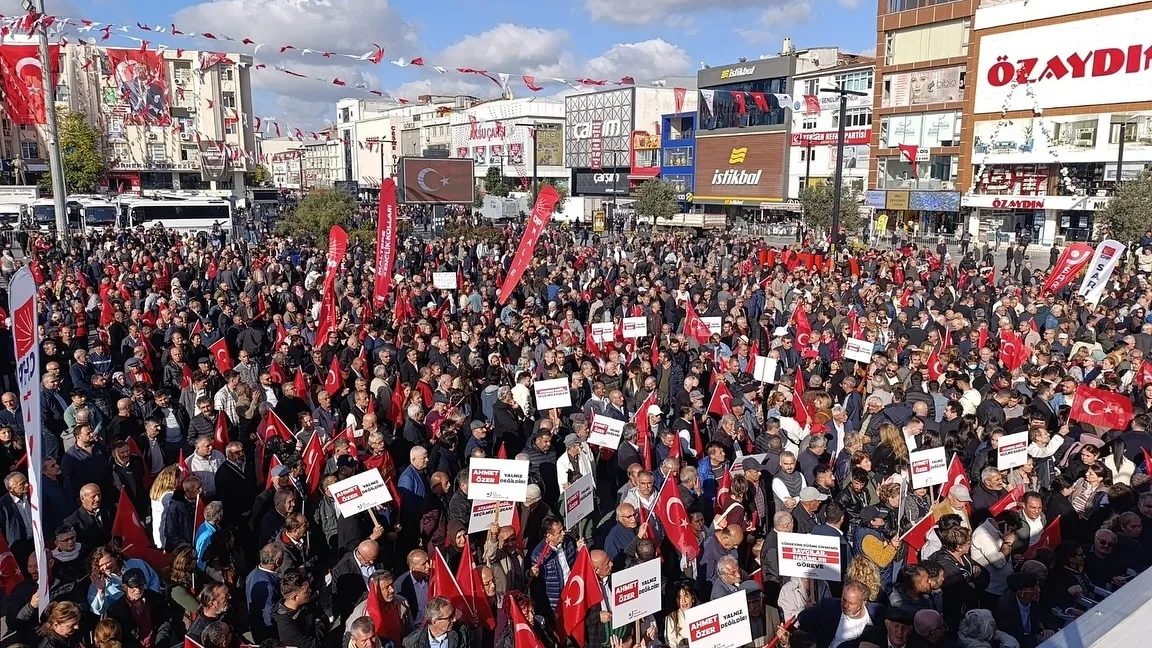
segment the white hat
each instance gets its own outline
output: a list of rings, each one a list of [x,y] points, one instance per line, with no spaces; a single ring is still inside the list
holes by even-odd
[[[781,326],[775,329],[773,333],[773,337],[785,337],[789,335],[788,328]]]
[[[662,416],[665,414],[658,405],[653,404],[648,407],[647,412],[647,416]]]

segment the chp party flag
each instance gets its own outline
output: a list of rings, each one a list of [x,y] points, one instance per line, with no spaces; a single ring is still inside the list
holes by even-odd
[[[377,246],[374,271],[375,275],[372,300],[378,308],[383,306],[390,291],[398,237],[398,210],[395,179],[385,178],[381,184],[378,218]]]
[[[603,594],[597,582],[597,578],[587,546],[583,546],[579,550],[561,593],[561,604],[556,611],[557,623],[557,633],[562,640],[562,644],[566,644],[568,639],[573,640],[577,646],[585,646],[585,620],[590,610],[595,610],[597,615],[603,602]]]
[[[1126,429],[1133,416],[1131,400],[1126,397],[1106,390],[1094,388],[1082,384],[1077,387],[1070,414],[1072,419],[1099,427],[1122,431]]]
[[[1109,239],[1101,242],[1097,247],[1094,255],[1088,265],[1085,275],[1078,292],[1088,302],[1094,305],[1098,303],[1114,270],[1122,259],[1126,249],[1125,245],[1117,241]]]
[[[502,304],[506,303],[532,259],[537,241],[547,227],[559,198],[555,188],[546,184],[539,192],[538,197],[528,220],[527,226],[504,281],[500,288],[498,303]]]
[[[1043,284],[1040,294],[1046,294],[1058,292],[1067,285],[1079,274],[1092,258],[1093,250],[1091,246],[1085,243],[1073,243],[1067,246],[1060,255],[1056,265]]]

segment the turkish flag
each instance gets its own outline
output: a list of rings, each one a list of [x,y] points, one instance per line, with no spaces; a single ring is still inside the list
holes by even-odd
[[[213,448],[223,453],[229,441],[228,426],[228,420],[224,411],[218,411],[217,418],[214,427]]]
[[[720,479],[718,485],[715,508],[721,510],[726,509],[732,502],[732,498],[730,494],[732,483],[731,469],[725,468],[724,473]]]
[[[1020,335],[1013,331],[1002,331],[1000,333],[1000,342],[999,357],[1002,363],[1011,371],[1015,371],[1020,368],[1026,358],[1030,353]]]
[[[660,490],[655,512],[665,530],[667,537],[677,551],[694,560],[700,554],[700,548],[690,524],[688,514],[679,495],[679,488],[674,479],[667,479]]]
[[[287,382],[287,377],[282,367],[277,362],[272,362],[269,367],[270,380],[275,384],[281,385]]]
[[[719,380],[716,383],[708,408],[708,412],[722,417],[732,413],[732,409],[731,402],[733,397],[724,380]]]
[[[196,532],[205,521],[206,518],[205,513],[206,506],[202,496],[197,495],[196,504],[196,508],[194,517],[193,533],[195,537]]]
[[[187,479],[192,474],[186,460],[183,449],[181,449],[179,455],[177,465],[181,473],[180,480]]]
[[[99,323],[100,327],[103,328],[111,324],[114,320],[114,309],[106,293],[101,299],[101,307]]]
[[[428,552],[431,563],[427,591],[429,600],[436,597],[447,598],[456,610],[465,611],[469,610],[460,586],[438,547],[432,547],[432,550]]]
[[[496,620],[484,590],[480,572],[474,562],[469,539],[466,537],[456,577],[467,610],[471,611],[478,623],[482,625],[490,631],[495,631]]]
[[[935,525],[935,519],[930,511],[918,522],[906,532],[901,538],[902,542],[910,547],[907,556],[908,564],[916,564],[918,561],[918,553],[926,543],[926,537],[929,532]]]
[[[536,635],[532,625],[528,622],[519,606],[512,597],[510,590],[505,597],[504,607],[513,626],[513,648],[544,648],[543,643]]]
[[[1070,414],[1072,419],[1100,427],[1124,431],[1133,417],[1132,402],[1126,397],[1106,390],[1093,388],[1081,383],[1077,388]]]
[[[181,389],[186,389],[192,386],[194,375],[191,369],[186,364],[182,364],[182,370]]]
[[[1138,373],[1135,379],[1136,384],[1141,388],[1152,382],[1152,362],[1146,359],[1142,364]]]
[[[652,463],[651,450],[651,436],[652,432],[649,425],[648,412],[649,408],[656,406],[657,402],[656,397],[657,393],[653,392],[642,402],[637,411],[635,419],[635,424],[637,428],[637,443],[640,447],[641,453],[644,459],[645,467],[646,470],[651,470]]]
[[[16,586],[23,582],[23,577],[17,561],[11,551],[8,543],[2,532],[0,532],[0,588],[4,591],[6,595],[11,593]]]
[[[915,163],[918,155],[919,146],[915,145],[898,144],[898,146],[902,159],[910,163]]]
[[[938,381],[944,373],[944,367],[941,361],[937,350],[933,349],[928,358],[927,367],[927,373],[930,381]]]
[[[169,564],[167,554],[152,547],[148,535],[140,521],[126,489],[121,489],[116,512],[111,531],[112,536],[120,538],[124,554],[129,557],[144,560],[159,573]]]
[[[273,352],[277,351],[288,341],[289,335],[285,327],[280,322],[276,326],[273,348]]]
[[[561,592],[561,603],[556,612],[556,629],[562,645],[566,645],[568,639],[574,640],[577,646],[583,646],[585,642],[585,620],[589,611],[594,609],[598,612],[603,600],[603,595],[598,583],[587,546],[583,546],[579,550],[567,580]]]
[[[706,323],[699,317],[695,311],[690,298],[686,302],[686,314],[684,328],[684,334],[689,337],[694,339],[701,345],[708,343],[711,337],[711,333]]]
[[[211,345],[209,350],[213,358],[220,373],[223,374],[233,369],[233,363],[227,345],[226,338],[222,338]]]
[[[1025,491],[1023,483],[1021,483],[990,507],[989,511],[991,515],[995,516],[1005,511],[1018,509],[1022,506]]]
[[[308,392],[307,383],[301,368],[297,367],[296,373],[293,382],[298,397],[306,401],[308,400]]]
[[[264,434],[259,436],[264,440],[268,440],[274,433],[286,442],[290,442],[294,440],[294,436],[288,427],[279,416],[275,413],[274,409],[270,409],[265,413],[263,424],[265,425]]]
[[[304,465],[307,484],[310,492],[315,492],[319,484],[325,460],[325,456],[318,437],[317,433],[313,432],[305,446],[302,456],[302,461]]]
[[[812,330],[805,310],[798,303],[792,318],[795,331],[795,345],[799,351],[809,346],[811,342]]]
[[[267,308],[263,292],[259,292],[257,298],[256,313],[253,318],[254,319],[266,318]]]
[[[324,388],[327,393],[331,396],[335,396],[344,386],[344,380],[338,360],[338,356],[334,355],[328,371],[325,377]]]
[[[276,467],[283,465],[283,464],[279,459],[277,455],[273,454],[269,463],[267,479],[265,483],[266,489],[271,489],[274,484],[274,480],[272,472]]]
[[[1062,542],[1062,536],[1060,526],[1060,522],[1061,516],[1058,515],[1043,529],[1036,542],[1027,549],[1023,555],[1023,559],[1027,560],[1033,558],[1036,552],[1042,548],[1054,549]]]
[[[978,337],[978,349],[986,347],[988,342],[988,329],[986,326],[982,326],[979,330]]]
[[[357,458],[357,450],[354,426],[350,424],[344,428],[341,432],[332,438],[329,442],[324,445],[324,450],[325,454],[329,454],[334,447],[335,442],[341,438],[345,438],[350,443],[349,453],[353,458]]]
[[[960,485],[970,489],[970,484],[963,465],[959,460],[958,456],[954,455],[949,465],[948,475],[948,479],[945,483],[941,485],[940,498],[942,500],[947,497],[952,487]]]

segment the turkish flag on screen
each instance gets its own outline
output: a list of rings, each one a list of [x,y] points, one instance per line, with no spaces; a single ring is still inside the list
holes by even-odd
[[[1106,390],[1093,388],[1081,383],[1077,388],[1070,414],[1072,419],[1100,427],[1117,430],[1125,430],[1133,415],[1131,401],[1126,397]]]

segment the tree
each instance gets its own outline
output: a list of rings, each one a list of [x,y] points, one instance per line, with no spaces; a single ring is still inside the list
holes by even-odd
[[[484,181],[484,188],[487,194],[499,197],[505,197],[509,195],[510,188],[505,182],[499,167],[495,166],[488,168]]]
[[[1097,212],[1096,217],[1107,237],[1126,244],[1138,241],[1150,227],[1149,214],[1152,214],[1152,173],[1146,172],[1137,179],[1121,183],[1116,189],[1113,197],[1104,210]]]
[[[559,198],[554,208],[554,213],[563,211],[566,201],[570,195],[568,189],[558,185],[552,179],[540,179],[538,182],[539,187],[552,186],[557,192]],[[535,205],[537,197],[536,192],[530,186],[528,194],[528,204],[529,212]]]
[[[271,175],[266,167],[258,164],[254,171],[245,174],[245,184],[249,187],[262,187],[267,185],[272,179]]]
[[[834,187],[832,183],[818,183],[800,190],[799,201],[803,208],[803,220],[810,229],[828,232],[831,228],[834,199]],[[861,202],[859,191],[844,186],[841,196],[840,223],[841,231],[848,235],[856,233],[862,227],[858,208]]]
[[[651,223],[656,224],[658,219],[670,217],[680,212],[679,200],[677,200],[675,187],[663,180],[653,179],[641,183],[635,193],[635,211],[637,216],[651,217]]]
[[[328,233],[332,226],[339,225],[347,230],[349,218],[358,208],[356,200],[345,192],[333,189],[312,189],[298,204],[295,210],[280,222],[277,227],[277,232],[282,235],[305,237],[315,237],[320,247],[326,246]],[[354,238],[370,240],[375,236],[375,232],[369,229],[349,230],[349,235]]]
[[[66,191],[70,193],[94,193],[98,191],[107,171],[107,160],[101,145],[102,134],[90,124],[85,113],[60,111],[58,118],[58,125]],[[49,172],[41,177],[40,186],[50,190],[52,185],[51,176]]]

